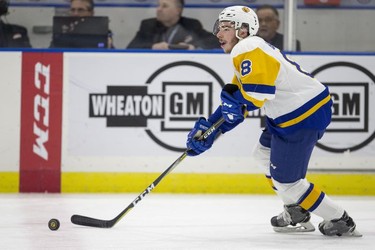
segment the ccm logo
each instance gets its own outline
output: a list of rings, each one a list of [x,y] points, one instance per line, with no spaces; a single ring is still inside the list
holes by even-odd
[[[34,99],[34,117],[33,132],[36,136],[36,139],[33,145],[33,152],[42,158],[48,161],[48,152],[45,146],[45,143],[48,142],[49,136],[49,106],[50,84],[50,65],[45,66],[39,62],[35,64],[34,73],[34,84],[36,88],[36,92]]]

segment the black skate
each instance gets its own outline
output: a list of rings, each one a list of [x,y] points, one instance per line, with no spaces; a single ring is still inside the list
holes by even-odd
[[[329,221],[324,221],[319,224],[319,228],[320,232],[324,235],[331,236],[350,236],[361,237],[362,235],[356,229],[356,225],[353,220],[345,211],[342,217],[341,218]]]
[[[310,232],[315,231],[315,227],[313,225],[310,221],[310,213],[306,210],[301,207],[297,204],[293,204],[289,205],[284,205],[284,211],[280,214],[271,218],[271,224],[275,232],[285,233],[298,232]]]

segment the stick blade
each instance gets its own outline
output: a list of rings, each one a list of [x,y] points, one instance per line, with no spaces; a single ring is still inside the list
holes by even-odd
[[[112,221],[102,220],[84,216],[78,215],[72,215],[71,220],[72,223],[77,225],[93,227],[104,228],[109,228],[113,227],[114,223]]]

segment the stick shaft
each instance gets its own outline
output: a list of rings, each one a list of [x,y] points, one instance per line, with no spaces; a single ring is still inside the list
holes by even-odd
[[[71,223],[84,226],[104,228],[110,228],[114,226],[118,222],[133,208],[148,194],[159,184],[159,182],[186,158],[188,149],[179,157],[153,182],[142,192],[136,197],[132,203],[131,203],[122,211],[116,217],[111,220],[105,220],[97,219],[80,215],[73,215],[71,218]],[[218,121],[208,129],[203,134],[199,139],[205,139],[209,136],[225,121],[224,118],[222,118]]]

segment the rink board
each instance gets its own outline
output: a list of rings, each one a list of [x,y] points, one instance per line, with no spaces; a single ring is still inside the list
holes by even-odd
[[[207,117],[220,104],[219,96],[222,86],[233,78],[229,56],[221,53],[130,53],[125,51],[116,53],[27,51],[23,52],[1,52],[0,63],[4,66],[0,71],[4,79],[4,91],[0,92],[0,97],[6,105],[2,105],[0,112],[2,118],[0,151],[4,153],[0,159],[0,192],[141,192],[179,156],[184,149],[187,134],[199,116]],[[310,163],[309,179],[328,193],[343,194],[374,195],[375,185],[375,120],[375,54],[359,54],[351,55],[302,53],[289,56],[330,88],[334,100],[333,119],[324,136],[314,151]],[[258,165],[251,155],[251,150],[257,142],[262,128],[262,112],[250,113],[249,118],[234,130],[218,139],[213,148],[202,156],[185,159],[158,187],[154,192],[197,193],[272,193]]]

